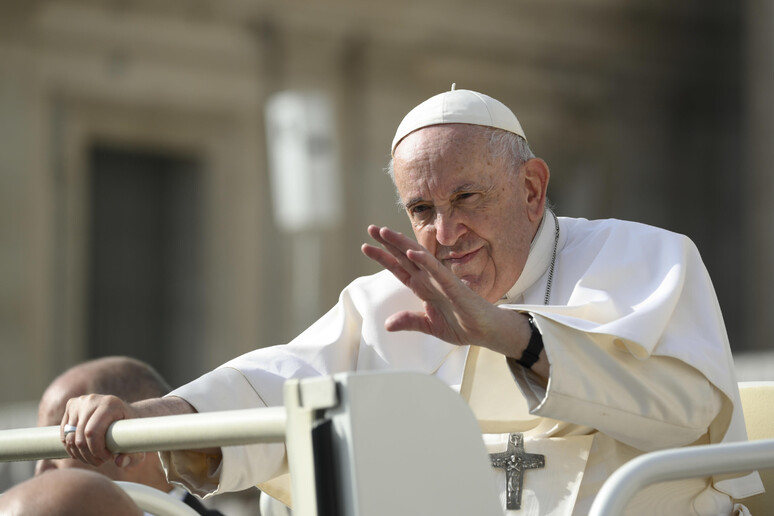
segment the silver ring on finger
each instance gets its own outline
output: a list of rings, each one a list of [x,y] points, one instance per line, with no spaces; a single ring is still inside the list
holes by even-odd
[[[77,426],[68,424],[66,424],[65,423],[63,432],[64,436],[66,436],[71,433],[75,433],[77,429]]]

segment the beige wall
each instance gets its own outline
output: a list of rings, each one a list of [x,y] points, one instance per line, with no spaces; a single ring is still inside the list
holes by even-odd
[[[292,238],[276,229],[271,217],[262,108],[269,94],[284,89],[316,89],[334,99],[346,215],[340,227],[323,231],[319,315],[334,303],[340,289],[355,276],[378,270],[358,252],[368,223],[388,224],[409,232],[385,173],[392,133],[404,113],[419,101],[452,85],[485,91],[514,108],[536,152],[548,160],[553,172],[549,193],[562,215],[635,219],[687,233],[697,241],[714,276],[735,346],[766,349],[774,326],[764,309],[747,312],[753,299],[766,308],[771,282],[770,192],[771,112],[771,38],[742,40],[747,24],[758,34],[771,34],[771,26],[760,21],[769,3],[753,1],[750,14],[720,2],[655,6],[645,1],[546,2],[491,0],[482,2],[222,1],[41,1],[6,1],[0,9],[0,346],[0,401],[36,399],[51,376],[85,356],[88,213],[85,152],[96,137],[131,148],[150,147],[203,155],[205,184],[203,289],[206,297],[204,346],[185,355],[170,376],[178,384],[254,347],[287,341],[306,323],[292,317]],[[750,212],[744,210],[743,193],[751,193]],[[756,138],[740,138],[743,123]],[[742,59],[757,63],[752,71],[744,69]],[[749,164],[735,159],[749,154]]]

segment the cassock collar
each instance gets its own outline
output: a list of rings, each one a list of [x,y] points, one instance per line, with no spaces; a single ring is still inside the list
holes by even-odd
[[[523,293],[546,273],[550,265],[556,234],[555,214],[550,209],[546,209],[538,230],[530,246],[530,250],[527,261],[521,274],[515,284],[497,304],[520,304]]]

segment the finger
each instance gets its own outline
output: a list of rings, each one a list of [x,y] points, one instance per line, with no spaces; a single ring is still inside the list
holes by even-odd
[[[405,254],[408,259],[418,267],[434,272],[441,270],[444,271],[450,270],[443,266],[439,260],[425,249],[408,249]]]
[[[424,312],[416,312],[404,311],[391,315],[385,322],[385,329],[390,332],[407,331],[415,331],[428,334],[432,334],[429,322]]]
[[[377,262],[385,268],[390,269],[400,266],[395,258],[389,253],[382,248],[364,242],[361,247],[361,251],[369,258]]]
[[[411,276],[399,262],[389,253],[383,249],[367,244],[363,244],[361,247],[361,251],[369,258],[377,262],[385,269],[389,271],[400,281],[405,284],[407,284]]]
[[[60,437],[68,454],[73,458],[85,462],[84,458],[75,443],[78,421],[78,407],[79,401],[77,398],[68,400],[66,406],[60,426]]]
[[[426,250],[412,251],[407,251],[407,257],[420,269],[426,274],[435,289],[447,298],[453,301],[459,296],[463,296],[469,293],[469,287],[462,282],[449,268],[445,266],[430,253]]]
[[[93,399],[84,399],[88,397],[81,397],[82,401],[79,406],[78,420],[79,422],[75,435],[74,444],[82,460],[87,463],[95,466],[99,466],[109,458],[111,454],[98,453],[94,453],[91,441],[95,439],[95,426],[94,415],[97,409]]]
[[[107,447],[106,436],[109,425],[115,421],[124,417],[119,406],[121,403],[117,398],[109,397],[103,397],[95,407],[84,427],[85,442],[88,449],[88,455],[101,463],[112,459],[114,454]]]
[[[411,276],[418,271],[417,267],[410,261],[400,249],[391,244],[383,238],[380,232],[384,229],[371,224],[368,228],[368,233],[381,247],[369,244],[363,244],[360,249],[366,256],[375,261],[388,270],[400,281],[408,286]]]
[[[79,448],[76,444],[75,438],[75,434],[70,434],[66,439],[65,445],[65,449],[70,456],[74,459],[84,463],[88,463],[86,457],[84,457]]]
[[[407,272],[412,273],[417,271],[416,265],[405,256],[408,249],[415,249],[419,246],[410,239],[401,234],[386,227],[378,227],[373,225],[369,227],[369,235],[380,244],[381,244],[386,251],[393,256],[396,260]]]
[[[60,427],[60,434],[64,434],[61,439],[66,451],[70,449],[70,448],[74,447],[75,439],[75,432],[77,431],[77,422],[73,422],[76,424],[66,423]]]
[[[71,423],[71,419],[69,410],[70,406],[70,401],[73,400],[68,400],[65,406],[65,410],[63,414],[62,418],[60,422],[60,441],[64,443],[66,440],[66,438],[72,431],[76,427],[74,423]]]
[[[362,244],[361,249],[366,256],[376,261],[383,267],[391,272],[397,279],[410,288],[423,300],[429,300],[435,298],[441,290],[439,290],[439,282],[434,277],[434,273],[441,271],[448,276],[445,282],[458,280],[450,271],[446,270],[441,263],[424,248],[406,250],[408,251],[403,255],[403,261],[399,262],[394,255],[381,248],[368,244]],[[390,246],[389,242],[384,244]]]
[[[394,254],[398,253],[414,266],[410,267],[403,261],[401,262],[407,270],[411,271],[416,270],[421,270],[436,275],[440,274],[456,278],[453,273],[438,260],[433,253],[413,240],[400,233],[385,227],[379,230],[378,234],[380,238],[380,242],[386,249]]]
[[[369,226],[369,233],[376,240],[397,260],[402,268],[413,278],[418,278],[424,285],[428,294],[439,289],[446,294],[460,291],[459,289],[467,290],[467,288],[452,271],[438,260],[435,255],[419,244],[402,234],[385,227]],[[382,256],[380,262],[375,251],[371,257],[370,252],[380,249],[372,246],[370,250],[362,249],[365,254],[379,262],[395,274],[388,261]],[[427,277],[420,276],[417,272],[426,272]],[[420,285],[412,285],[413,289],[417,290]],[[403,282],[408,283],[397,275]]]
[[[369,234],[375,239],[384,245],[388,245],[398,249],[402,254],[409,249],[420,249],[421,247],[417,242],[401,233],[393,230],[388,227],[380,227],[373,225],[369,227]]]

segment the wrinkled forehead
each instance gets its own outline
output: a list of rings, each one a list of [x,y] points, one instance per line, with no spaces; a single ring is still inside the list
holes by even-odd
[[[506,170],[508,163],[503,157],[493,155],[489,145],[488,131],[479,127],[448,124],[423,128],[407,136],[398,146],[393,161],[393,177],[397,193],[401,204],[406,207],[415,199],[424,199],[430,196],[444,198],[452,196],[459,192],[488,188],[507,180]]]
[[[477,159],[479,154],[487,150],[488,138],[491,131],[481,126],[466,124],[439,124],[421,128],[414,131],[405,136],[395,148],[394,157],[395,162],[406,162],[416,159],[442,159],[451,155],[459,155],[460,158]]]

